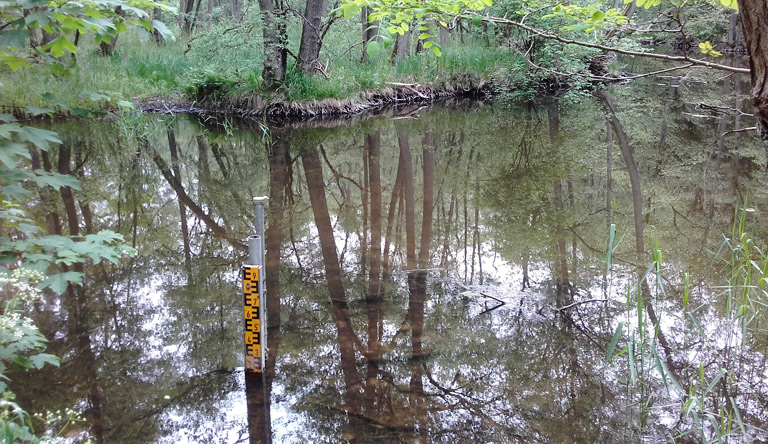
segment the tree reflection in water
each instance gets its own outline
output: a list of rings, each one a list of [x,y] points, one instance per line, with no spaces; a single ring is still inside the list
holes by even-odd
[[[748,172],[763,160],[758,142],[743,136],[738,147],[719,139],[716,162],[701,157],[699,140],[713,130],[706,122],[686,120],[679,97],[650,104],[660,111],[638,124],[620,91],[602,99],[575,103],[556,100],[505,110],[467,103],[428,111],[398,110],[397,119],[377,118],[339,125],[321,122],[295,127],[250,128],[246,125],[232,132],[182,119],[141,121],[140,137],[99,125],[56,128],[64,137],[83,141],[31,157],[38,167],[67,170],[68,146],[81,146],[76,163],[86,189],[59,193],[41,189],[38,211],[52,233],[62,231],[60,213],[73,233],[93,227],[119,230],[141,254],[114,267],[86,267],[86,283],[38,307],[38,319],[64,365],[40,375],[13,375],[20,401],[39,411],[74,406],[86,413],[87,425],[73,430],[104,442],[520,442],[630,442],[676,434],[692,426],[678,415],[681,398],[665,393],[660,381],[650,381],[644,391],[658,404],[644,407],[637,393],[629,391],[619,363],[606,364],[605,355],[618,322],[626,319],[626,290],[637,284],[636,270],[649,260],[643,235],[650,229],[666,250],[669,297],[643,287],[665,319],[681,312],[675,294],[681,269],[698,277],[690,298],[705,301],[723,276],[712,272],[703,245],[717,245],[716,233],[729,232],[733,212],[747,192],[756,195],[752,206],[764,212],[765,178]],[[242,240],[252,228],[250,197],[268,194],[266,271],[268,356],[263,378],[242,377],[241,314],[235,273],[245,256]],[[661,356],[683,381],[691,381],[703,361],[707,377],[717,372],[717,360],[730,355],[693,343],[678,320],[660,323]],[[758,400],[768,394],[762,373],[740,374],[753,388],[732,395],[741,406],[747,426],[768,420]],[[610,271],[603,264],[607,220],[624,233],[637,229],[636,243],[619,244]],[[766,341],[758,332],[740,359],[760,369]],[[622,156],[606,155],[604,106]],[[657,150],[671,148],[688,163],[671,163]],[[662,128],[661,142],[646,130],[652,122]],[[487,312],[488,295],[507,303]],[[766,233],[765,221],[753,219],[755,232]],[[721,320],[714,304],[708,319],[714,325]],[[697,356],[677,352],[685,347]]]

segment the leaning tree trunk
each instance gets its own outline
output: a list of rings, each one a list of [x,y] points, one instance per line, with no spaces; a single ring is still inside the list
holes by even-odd
[[[757,127],[758,133],[764,143],[768,143],[768,3],[764,0],[738,0],[739,12],[742,25],[745,43],[750,62],[751,80],[751,100],[754,107],[757,120]]]
[[[328,0],[307,0],[303,24],[299,56],[299,61],[301,69],[304,73],[312,74],[317,68],[317,63],[322,43],[321,20],[327,14]]]

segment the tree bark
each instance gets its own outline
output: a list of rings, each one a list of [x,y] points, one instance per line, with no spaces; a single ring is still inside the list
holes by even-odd
[[[403,35],[398,35],[394,47],[392,54],[391,61],[393,64],[409,55],[410,51],[410,31],[403,33]]]
[[[764,143],[768,144],[768,4],[763,0],[738,0],[739,16],[740,16],[746,48],[749,58],[751,82],[751,101],[755,109],[755,116],[757,120],[757,128],[758,134]]]
[[[311,74],[317,70],[317,63],[322,43],[321,23],[323,17],[327,16],[328,0],[307,0],[306,5],[303,23],[299,55],[299,64],[301,69],[304,73]]]
[[[181,8],[183,13],[182,18],[182,22],[181,27],[183,35],[188,36],[190,35],[193,27],[193,16],[194,6],[195,0],[183,0],[182,2],[183,8]]]
[[[265,86],[270,87],[283,83],[285,79],[286,68],[287,64],[287,52],[286,47],[287,39],[286,30],[285,11],[281,0],[259,0],[259,5],[262,16],[262,32],[264,43],[264,49],[265,55],[262,76]]]

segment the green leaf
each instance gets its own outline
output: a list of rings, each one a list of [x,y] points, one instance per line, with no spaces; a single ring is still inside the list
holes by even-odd
[[[42,289],[49,287],[53,291],[59,295],[63,294],[66,290],[69,282],[79,285],[82,285],[82,273],[74,272],[64,272],[49,276],[45,281],[37,285],[37,288]]]
[[[11,169],[15,168],[19,157],[31,158],[29,152],[26,146],[22,144],[11,142],[7,140],[0,140],[0,161],[7,167]]]
[[[69,187],[78,190],[80,190],[79,180],[75,176],[62,174],[54,172],[48,172],[44,170],[35,170],[36,175],[33,179],[38,187],[42,187],[49,186],[57,190],[63,187]]]
[[[596,22],[601,20],[604,18],[605,14],[601,11],[595,11],[592,16],[591,19],[592,22]]]
[[[65,51],[69,51],[70,53],[75,54],[77,49],[65,36],[61,36],[48,44],[44,46],[43,45],[43,49],[48,50],[56,57],[61,57]]]
[[[146,18],[142,18],[139,22],[140,26],[142,26],[146,31],[151,32],[153,31],[153,27],[151,22],[147,19]]]
[[[478,16],[474,16],[472,19],[473,25],[476,26],[481,26],[482,24],[482,17]]]
[[[22,68],[28,68],[31,66],[28,60],[17,56],[8,55],[3,53],[0,57],[0,60],[9,67],[10,67],[13,72],[17,71]]]
[[[49,149],[51,143],[57,144],[61,143],[61,139],[59,138],[58,134],[52,131],[26,126],[25,126],[18,133],[20,139],[30,143],[46,151]]]
[[[134,110],[135,106],[133,102],[123,100],[119,100],[115,103],[122,109],[127,110]]]
[[[349,19],[355,17],[360,12],[360,8],[357,4],[353,3],[343,3],[340,8],[341,16]]]
[[[40,11],[34,12],[24,17],[24,23],[29,26],[36,27],[44,27],[48,25],[51,20],[52,14],[50,10],[42,10]]]
[[[81,97],[83,97],[87,98],[92,101],[97,102],[101,101],[103,100],[108,102],[111,101],[111,97],[107,95],[95,92],[89,91],[82,91],[80,94]]]
[[[11,48],[24,49],[30,37],[30,31],[24,27],[20,29],[11,29],[3,31],[0,35],[0,49]]]
[[[69,77],[70,74],[68,70],[63,66],[58,64],[51,65],[51,69],[54,75],[57,76],[65,77]]]
[[[30,362],[31,360],[32,365],[35,369],[39,369],[43,368],[45,364],[49,364],[58,367],[59,365],[59,360],[56,356],[49,354],[43,353],[39,353],[41,354],[34,355],[30,357]]]
[[[43,108],[32,106],[29,106],[25,107],[25,112],[30,115],[33,116],[47,115],[50,116],[54,114],[55,110],[47,108]]]
[[[437,57],[441,57],[441,49],[436,45],[431,47],[432,51]]]
[[[366,47],[366,52],[368,55],[369,59],[374,59],[378,57],[382,50],[382,46],[379,42],[375,41],[369,41]]]
[[[166,25],[162,21],[156,20],[152,20],[152,24],[154,28],[162,37],[165,40],[175,41],[175,36]]]

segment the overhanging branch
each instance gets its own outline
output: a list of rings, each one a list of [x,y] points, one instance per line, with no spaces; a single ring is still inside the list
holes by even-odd
[[[686,62],[693,65],[737,73],[749,74],[750,70],[746,68],[739,68],[698,59],[694,59],[687,56],[676,56],[663,54],[626,50],[609,46],[565,38],[553,33],[542,30],[526,24],[505,18],[493,17],[486,17],[468,14],[464,14],[463,18],[471,19],[475,17],[481,17],[484,21],[488,21],[494,23],[511,25],[527,31],[537,36],[547,39],[558,41],[562,43],[576,45],[624,55],[652,58],[676,62]]]

